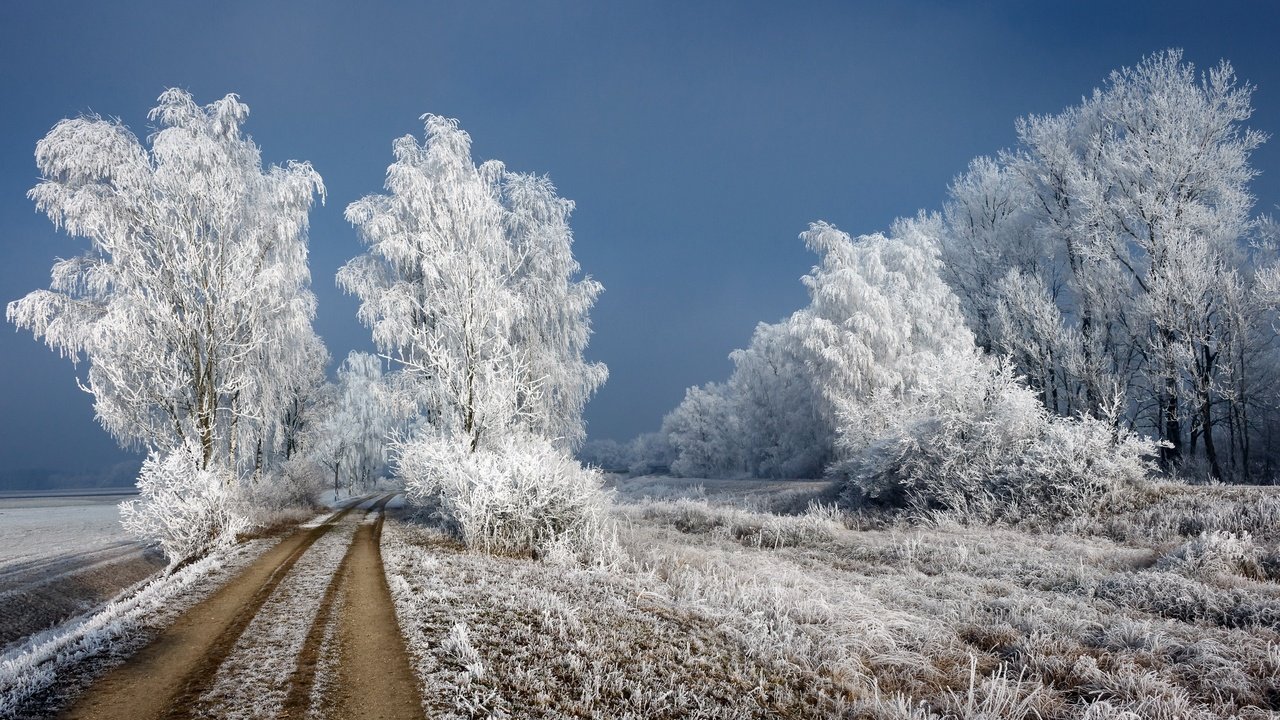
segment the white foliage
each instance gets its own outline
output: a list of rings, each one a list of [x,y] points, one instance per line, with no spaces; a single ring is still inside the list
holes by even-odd
[[[496,160],[475,166],[470,156],[470,138],[454,120],[426,114],[426,145],[407,135],[394,143],[396,161],[387,169],[387,195],[369,196],[348,206],[347,217],[359,230],[370,251],[354,259],[339,271],[338,284],[361,299],[359,318],[371,328],[376,347],[404,364],[431,425],[439,432],[467,437],[473,450],[518,428],[572,447],[582,442],[581,410],[586,400],[605,379],[605,367],[582,360],[589,333],[587,313],[602,287],[590,279],[574,280],[578,267],[572,256],[568,217],[573,203],[557,197],[548,179],[509,172]]]
[[[1052,412],[1069,416],[1083,412],[1099,417],[1118,389],[1127,401],[1121,419],[1165,441],[1166,467],[1174,467],[1197,443],[1212,474],[1249,473],[1249,435],[1259,433],[1265,413],[1252,413],[1248,406],[1266,405],[1268,370],[1258,360],[1267,348],[1257,339],[1247,247],[1251,233],[1250,155],[1266,138],[1242,125],[1251,116],[1251,85],[1238,83],[1228,62],[1199,73],[1175,49],[1145,57],[1137,66],[1112,72],[1103,86],[1076,106],[1057,114],[1025,117],[1017,123],[1019,146],[996,161],[980,158],[952,185],[943,237],[948,279],[961,297],[984,347],[1011,355]]]
[[[989,157],[978,157],[971,162],[966,172],[956,178],[949,187],[949,199],[944,208],[945,227],[941,245],[942,275],[956,293],[979,345],[988,351],[994,348],[997,290],[994,284],[1012,269],[1031,274],[1052,261],[1052,249],[1043,236],[1032,231],[1031,193],[1012,170]]]
[[[437,505],[442,515],[456,525],[455,529],[469,547],[500,554],[533,554],[538,557],[567,558],[582,562],[609,562],[614,548],[612,524],[608,517],[608,499],[602,489],[600,472],[580,467],[567,453],[536,437],[509,437],[473,452],[464,439],[421,436],[395,447],[396,474],[405,480],[408,501],[418,505]]]
[[[709,383],[703,387],[689,387],[681,404],[664,418],[662,431],[676,451],[676,457],[669,467],[672,474],[685,477],[724,477],[745,474],[739,450],[740,427],[726,385]]]
[[[258,147],[240,131],[249,109],[233,94],[202,108],[184,90],[165,90],[149,117],[160,125],[145,147],[122,123],[90,116],[60,121],[36,146],[36,160],[43,180],[28,194],[55,225],[91,242],[85,254],[55,263],[50,290],[40,290],[8,305],[7,317],[65,355],[89,361],[87,389],[93,394],[98,421],[122,444],[172,450],[193,439],[201,446],[201,465],[245,468],[259,465],[263,446],[281,422],[296,378],[309,374],[316,355],[311,323],[316,303],[308,288],[306,232],[313,195],[325,193],[321,178],[306,162],[262,168]]]
[[[237,533],[248,529],[248,522],[238,504],[234,476],[224,469],[203,467],[202,448],[192,439],[181,446],[164,454],[153,451],[144,463],[138,479],[140,498],[120,503],[121,521],[126,530],[142,538],[159,543],[172,566],[234,542]]]
[[[290,518],[306,519],[313,515],[318,506],[317,498],[325,488],[327,476],[323,467],[309,458],[300,455],[284,461],[269,475],[255,475],[241,481],[236,491],[242,511],[254,527],[266,527]]]
[[[849,480],[845,492],[854,498],[907,506],[924,513],[937,511],[976,521],[1054,518],[1084,514],[1105,494],[1138,486],[1151,471],[1150,458],[1156,453],[1154,444],[1131,433],[1114,429],[1111,423],[1088,416],[1065,418],[1053,416],[1006,363],[982,360],[961,368],[951,364],[949,384],[921,387],[906,405],[886,394],[878,395],[854,419],[860,432],[841,438],[848,445],[840,470]],[[884,419],[875,432],[868,432],[865,424],[877,417]]]
[[[834,432],[831,423],[823,414],[822,396],[811,380],[802,355],[786,323],[772,324],[761,323],[757,327],[747,348],[733,351],[730,356],[735,366],[727,385],[739,426],[737,442],[746,471],[756,477],[792,478],[820,477],[831,456]]]
[[[975,352],[972,333],[965,326],[957,298],[940,278],[937,239],[941,227],[938,218],[926,217],[896,222],[890,237],[877,234],[853,239],[827,223],[815,223],[802,237],[821,261],[803,280],[812,297],[810,305],[792,316],[788,325],[816,385],[821,391],[829,418],[843,408],[880,392],[902,397],[918,384],[928,382],[944,365],[939,358],[952,358],[962,363]]]
[[[671,466],[677,458],[677,449],[673,444],[669,436],[661,432],[650,432],[639,435],[628,444],[630,464],[628,469],[631,475],[644,475],[669,472]]]

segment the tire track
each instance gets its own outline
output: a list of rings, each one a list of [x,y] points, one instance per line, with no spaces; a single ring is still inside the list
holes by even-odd
[[[300,557],[315,543],[357,506],[354,502],[316,527],[290,536],[268,551],[235,579],[183,615],[128,661],[106,674],[59,716],[63,718],[98,718],[109,720],[187,719],[200,696],[209,690],[219,668],[255,616]]]
[[[359,535],[358,529],[327,587],[319,608],[306,637],[293,674],[289,692],[279,718],[304,718],[310,706],[318,668],[325,650],[326,635],[337,605],[336,600],[345,581],[350,560]],[[386,495],[366,511],[366,516],[370,513],[381,513],[393,495]]]
[[[94,611],[131,586],[149,581],[166,567],[162,557],[137,546],[99,560],[71,569],[34,579],[10,589],[0,591],[0,648],[8,649],[29,640],[42,631],[53,628],[80,614]]]
[[[146,545],[131,540],[127,540],[89,550],[52,556],[42,556],[27,560],[19,560],[0,567],[0,586],[12,583],[14,578],[37,573],[41,574],[43,579],[49,579],[47,572],[65,566],[72,566],[61,573],[76,572],[79,568],[122,557],[137,552],[145,552]],[[5,592],[19,591],[26,582],[15,588],[6,588]],[[95,560],[91,557],[105,553],[107,557]]]
[[[386,505],[394,497],[392,493],[380,499],[369,511],[377,516],[373,523],[364,520],[357,529],[347,554],[326,593],[326,601],[315,619],[299,659],[293,687],[279,719],[326,715],[332,718],[374,717],[391,719],[423,717],[417,685],[386,581],[380,554],[380,540]],[[326,660],[332,661],[337,678],[324,689],[326,697],[316,698],[316,675],[318,667]]]

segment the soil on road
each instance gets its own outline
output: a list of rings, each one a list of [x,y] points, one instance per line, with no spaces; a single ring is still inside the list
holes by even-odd
[[[140,720],[235,716],[298,718],[422,718],[421,703],[385,580],[378,544],[385,505],[392,495],[343,509],[315,527],[296,531],[264,554],[235,579],[184,614],[132,658],[98,680],[60,715],[67,719]],[[233,671],[242,666],[228,659],[248,653],[269,655],[280,648],[254,647],[255,638],[245,634],[261,612],[311,614],[305,639],[299,637],[300,653],[277,660],[290,666],[276,677],[260,669],[252,677],[236,678]],[[279,602],[269,603],[295,568],[317,572],[307,555],[327,534],[351,531],[356,526],[342,561],[320,568],[326,585],[316,606],[294,608]],[[266,686],[253,707],[218,705],[224,685]],[[276,618],[264,617],[258,623],[279,624]]]

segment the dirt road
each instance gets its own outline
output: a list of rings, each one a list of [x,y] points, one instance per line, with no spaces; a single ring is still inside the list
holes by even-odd
[[[384,578],[378,544],[387,496],[349,506],[313,528],[300,529],[266,552],[237,578],[188,611],[136,655],[95,682],[59,717],[134,720],[225,717],[284,718],[422,718],[421,704]]]

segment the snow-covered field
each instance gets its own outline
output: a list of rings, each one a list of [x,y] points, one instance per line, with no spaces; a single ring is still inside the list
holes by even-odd
[[[162,569],[166,563],[157,550],[137,542],[121,529],[117,504],[130,495],[119,492],[59,493],[40,495],[19,492],[0,496],[0,650],[5,649],[32,634],[97,608],[128,587],[143,580]]]
[[[85,553],[134,542],[120,525],[118,503],[135,496],[132,489],[108,493],[60,494],[9,493],[0,495],[0,573],[13,563],[37,561],[75,553]]]

